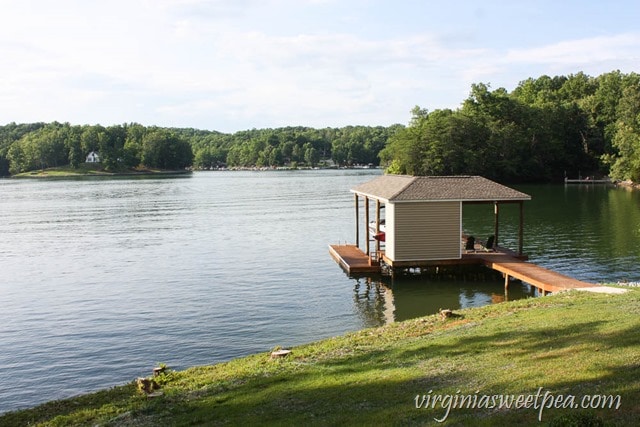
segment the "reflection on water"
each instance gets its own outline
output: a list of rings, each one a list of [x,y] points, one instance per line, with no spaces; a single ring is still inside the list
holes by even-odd
[[[441,309],[456,309],[485,306],[491,304],[538,296],[535,288],[518,281],[511,282],[506,293],[503,280],[462,281],[449,279],[431,280],[418,276],[412,277],[407,276],[398,278],[380,278],[376,279],[368,277],[354,279],[354,304],[361,318],[366,325],[377,326],[436,313]]]
[[[359,278],[355,279],[354,292],[354,304],[364,324],[372,326],[384,325],[393,322],[395,318],[395,309],[394,298],[392,290],[383,284],[381,281],[372,279],[368,278]]]

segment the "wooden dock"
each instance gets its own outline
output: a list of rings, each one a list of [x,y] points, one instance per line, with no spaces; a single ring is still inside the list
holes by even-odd
[[[613,184],[613,182],[609,179],[589,179],[591,178],[581,179],[583,178],[573,179],[565,178],[565,184]]]
[[[509,280],[513,278],[534,286],[543,295],[571,289],[604,288],[599,285],[578,280],[550,270],[503,252],[491,252],[478,251],[463,254],[461,259],[423,262],[418,266],[451,265],[460,265],[479,264],[500,272],[505,276],[505,288],[508,288]],[[374,259],[373,260],[360,249],[354,245],[345,244],[343,245],[329,245],[329,251],[334,260],[350,275],[381,273],[381,264]]]
[[[600,291],[607,291],[614,288],[586,283],[528,262],[523,250],[524,220],[524,202],[532,199],[529,195],[479,176],[417,176],[381,175],[350,190],[354,194],[355,216],[355,244],[329,245],[330,255],[350,275],[389,274],[404,273],[426,275],[457,274],[458,270],[475,273],[475,268],[459,268],[464,265],[486,267],[498,272],[505,278],[505,292],[511,279],[517,279],[534,287],[542,294],[571,289],[596,289]],[[484,243],[465,235],[462,223],[464,206],[479,203],[493,205],[493,232]],[[497,246],[500,240],[500,207],[505,204],[515,204],[519,211],[517,242],[517,252]],[[365,230],[375,225],[375,233],[365,231],[365,245],[360,250],[360,198],[364,201]],[[387,251],[382,248],[380,240],[375,240],[375,249],[371,246],[373,235],[380,238],[381,223],[390,219],[385,225],[384,234]],[[580,176],[578,180],[567,179],[565,183],[599,183],[607,181]],[[370,207],[371,201],[375,202],[375,221],[371,221]],[[381,207],[385,207],[385,218],[381,218]],[[458,239],[461,246],[455,247]]]
[[[485,266],[500,272],[505,276],[505,288],[508,288],[509,278],[514,278],[531,285],[537,288],[542,295],[571,289],[582,289],[600,286],[595,284],[581,281],[570,277],[544,268],[535,264],[524,261],[506,254],[495,252],[489,252],[487,253],[481,253],[469,254],[466,256],[478,258]]]
[[[329,245],[329,250],[332,257],[349,275],[356,274],[377,273],[381,273],[381,267],[379,262],[372,262],[369,256],[367,255],[355,245],[346,245]]]

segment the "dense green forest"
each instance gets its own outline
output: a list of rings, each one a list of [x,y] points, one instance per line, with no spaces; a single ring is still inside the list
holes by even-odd
[[[193,155],[189,141],[172,130],[154,127],[148,128],[135,124],[104,127],[99,125],[91,126],[73,126],[68,123],[54,123],[17,124],[13,123],[0,128],[0,174],[11,174],[52,167],[69,166],[76,167],[85,162],[88,152],[95,151],[100,154],[102,168],[106,170],[116,171],[143,165],[150,168],[169,169],[180,169],[192,165]]]
[[[0,176],[51,167],[65,166],[78,167],[92,150],[99,152],[103,169],[115,171],[141,166],[161,169],[239,167],[317,166],[330,163],[339,166],[363,164],[383,164],[389,172],[423,175],[477,174],[503,182],[540,182],[561,180],[565,176],[610,175],[613,179],[640,181],[640,75],[615,71],[594,77],[581,73],[565,76],[530,78],[523,81],[510,93],[503,88],[492,90],[488,84],[475,84],[459,109],[430,110],[415,107],[407,127],[398,124],[387,127],[354,126],[318,129],[303,127],[246,130],[231,134],[195,129],[149,127],[134,123],[105,127],[98,125],[72,125],[65,122],[0,125]]]
[[[613,179],[640,181],[640,76],[634,73],[626,75],[616,71],[593,78],[581,73],[569,76],[543,77],[522,81],[511,94],[502,88],[491,90],[487,84],[472,84],[471,94],[458,110],[437,110],[432,112],[416,107],[409,125],[394,135],[380,155],[389,172],[422,175],[476,174],[504,182],[526,181],[531,182],[559,181],[565,176],[610,175]]]
[[[107,171],[116,171],[140,166],[164,169],[178,169],[188,167],[199,169],[213,169],[221,167],[254,167],[305,166],[314,167],[332,160],[334,165],[345,166],[360,164],[379,164],[378,155],[389,139],[402,126],[380,127],[350,126],[338,129],[334,128],[317,129],[302,127],[290,127],[275,129],[250,130],[229,134],[206,130],[147,127],[135,123],[105,127],[97,125],[74,126],[67,123],[49,123],[19,124],[13,123],[0,127],[0,176],[40,169],[69,165],[75,167],[84,162],[89,152],[96,151],[100,154],[101,166]]]

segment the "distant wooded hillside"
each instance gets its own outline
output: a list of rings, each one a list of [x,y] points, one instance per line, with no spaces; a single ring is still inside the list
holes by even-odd
[[[616,71],[593,78],[581,73],[569,76],[543,77],[523,81],[510,93],[502,88],[491,90],[488,84],[472,84],[471,94],[458,110],[428,110],[415,107],[409,126],[394,134],[380,155],[389,172],[419,175],[438,175],[475,174],[505,182],[527,181],[532,182],[557,181],[566,176],[610,175],[614,179],[640,181],[640,78],[637,73],[625,74]]]
[[[222,167],[241,167],[316,166],[323,162],[343,166],[362,164],[379,164],[379,153],[393,133],[403,127],[399,125],[388,127],[349,126],[342,128],[317,129],[302,127],[289,127],[274,129],[249,130],[230,134],[194,129],[147,127],[135,123],[105,127],[98,125],[75,126],[68,123],[47,123],[19,124],[13,123],[0,127],[0,176],[40,169],[70,165],[75,167],[84,162],[89,153],[97,152],[104,169],[113,171],[140,166],[167,169],[177,169],[191,166],[196,169],[210,169]]]
[[[246,130],[231,134],[195,129],[148,127],[134,123],[110,126],[57,123],[8,124],[0,127],[0,176],[50,167],[81,165],[91,151],[98,152],[105,171],[142,166],[160,169],[241,167],[315,166],[329,163],[339,166],[363,164],[384,165],[388,172],[418,175],[446,175],[467,174],[480,175],[503,182],[536,182],[557,181],[566,176],[610,175],[614,179],[640,181],[640,75],[614,71],[593,78],[582,73],[566,76],[530,78],[523,81],[511,92],[482,83],[472,85],[470,94],[459,109],[428,110],[415,106],[408,126],[394,125],[388,127],[354,126],[318,129],[303,127]]]

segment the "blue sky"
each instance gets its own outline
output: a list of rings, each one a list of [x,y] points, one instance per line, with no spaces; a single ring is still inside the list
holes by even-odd
[[[108,125],[135,122],[147,125],[188,127],[229,132],[247,129],[287,126],[338,127],[349,125],[388,125],[410,121],[410,111],[415,105],[431,110],[458,107],[469,94],[471,83],[485,83],[512,91],[520,81],[532,77],[574,74],[581,71],[593,76],[614,70],[640,72],[640,4],[636,1],[534,1],[322,0],[55,0],[3,0],[0,17],[0,123],[47,121]]]

